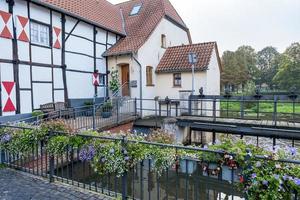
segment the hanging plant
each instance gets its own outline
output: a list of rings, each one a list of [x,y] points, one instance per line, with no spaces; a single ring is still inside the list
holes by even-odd
[[[118,92],[118,91],[120,87],[119,74],[118,70],[115,70],[111,72],[111,80],[109,82],[109,89],[114,93]]]

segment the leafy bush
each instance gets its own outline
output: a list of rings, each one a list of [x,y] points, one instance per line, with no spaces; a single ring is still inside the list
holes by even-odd
[[[109,101],[106,102],[102,105],[101,110],[103,112],[111,112],[113,108],[113,106],[111,102]]]

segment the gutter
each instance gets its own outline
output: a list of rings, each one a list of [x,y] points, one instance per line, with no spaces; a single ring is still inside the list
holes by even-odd
[[[142,102],[143,104],[142,99],[143,98],[142,91],[142,66],[140,62],[134,57],[133,52],[132,55],[131,53],[132,57],[137,64],[139,65],[140,69],[140,85],[139,83],[140,87],[140,114],[142,118],[142,112],[143,114],[142,109]]]

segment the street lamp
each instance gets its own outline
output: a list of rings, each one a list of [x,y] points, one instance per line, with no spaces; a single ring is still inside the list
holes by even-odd
[[[189,53],[188,57],[190,65],[191,63],[192,65],[192,95],[194,95],[195,89],[195,65],[198,61],[196,53]]]

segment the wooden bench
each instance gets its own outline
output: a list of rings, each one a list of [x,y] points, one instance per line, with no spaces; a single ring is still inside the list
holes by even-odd
[[[54,103],[49,103],[41,105],[40,106],[40,110],[47,116],[45,117],[49,119],[62,118],[75,118],[75,110],[74,108],[68,107],[67,108],[66,103],[62,102],[58,102]]]

